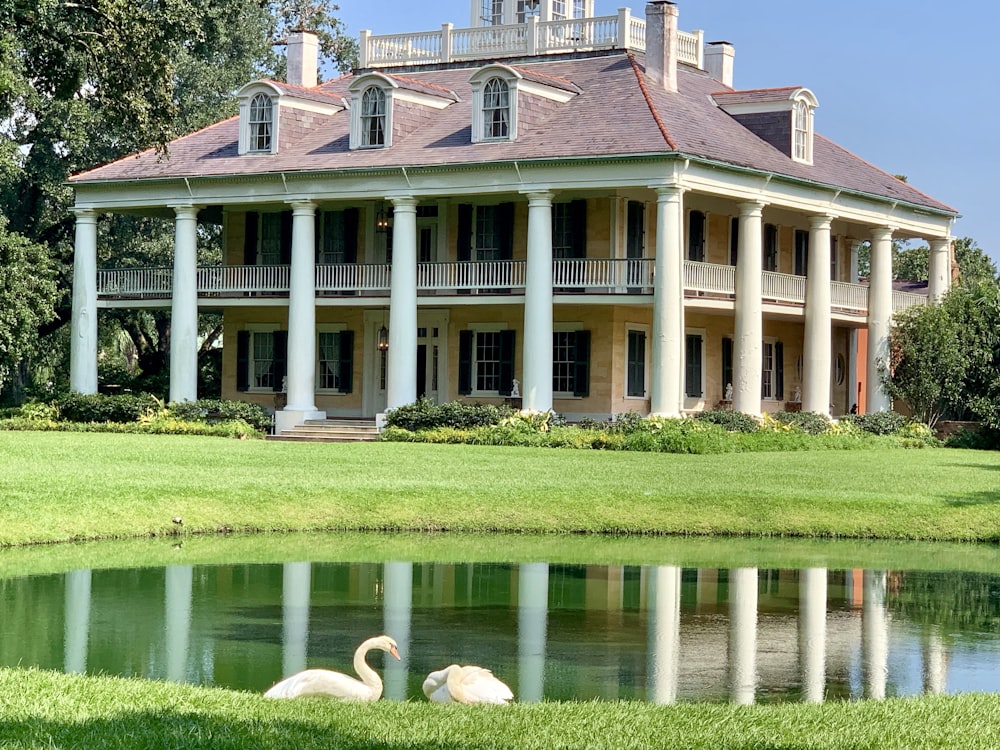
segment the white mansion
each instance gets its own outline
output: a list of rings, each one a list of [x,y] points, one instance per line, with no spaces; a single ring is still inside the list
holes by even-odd
[[[198,313],[215,310],[224,316],[223,397],[273,404],[276,391],[287,390],[278,429],[321,415],[373,417],[419,398],[502,402],[518,380],[521,408],[600,418],[625,411],[674,416],[723,404],[753,415],[789,407],[837,415],[857,404],[869,412],[890,407],[879,383],[893,311],[927,299],[892,291],[891,240],[920,238],[931,245],[930,298],[938,297],[950,284],[950,229],[957,212],[813,132],[818,99],[808,88],[733,89],[733,46],[678,30],[676,5],[660,0],[646,4],[644,19],[623,8],[616,16],[594,17],[592,0],[472,0],[472,26],[390,36],[360,35],[360,66],[354,73],[317,86],[316,37],[304,32],[289,38],[289,83],[257,80],[239,89],[240,114],[170,143],[168,159],[147,151],[73,177],[76,219],[71,388],[84,394],[97,391],[97,314],[103,308],[170,308],[170,401],[197,399]],[[97,268],[97,216],[116,212],[173,216],[176,226],[173,268]],[[224,264],[199,268],[195,255],[198,222],[222,224]],[[857,250],[871,242],[870,283],[857,283]]]

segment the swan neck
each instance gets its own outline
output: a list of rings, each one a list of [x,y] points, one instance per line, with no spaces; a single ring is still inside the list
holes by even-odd
[[[368,664],[366,660],[367,653],[371,650],[376,647],[375,639],[369,639],[360,645],[356,651],[354,657],[354,668],[363,683],[370,688],[375,700],[381,697],[383,689],[383,682],[379,676]]]

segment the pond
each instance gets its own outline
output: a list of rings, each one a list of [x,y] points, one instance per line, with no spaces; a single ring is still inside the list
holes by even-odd
[[[351,672],[352,651],[366,637],[385,632],[399,641],[400,662],[373,651],[368,660],[384,678],[386,699],[424,699],[419,687],[428,672],[456,662],[484,665],[510,685],[519,701],[559,700],[730,701],[738,703],[835,700],[966,691],[1000,691],[1000,576],[980,570],[908,569],[843,564],[852,553],[834,554],[832,566],[817,566],[813,554],[805,566],[750,565],[721,553],[717,565],[702,551],[696,564],[664,564],[660,553],[647,564],[629,553],[627,562],[583,561],[591,541],[581,537],[576,561],[536,559],[492,561],[470,555],[471,562],[435,562],[416,559],[300,560],[276,562],[188,562],[178,547],[178,562],[166,565],[71,567],[61,572],[17,573],[0,564],[0,665],[144,677],[261,692],[280,678],[308,666]]]

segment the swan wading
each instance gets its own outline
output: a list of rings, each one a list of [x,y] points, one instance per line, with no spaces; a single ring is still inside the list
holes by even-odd
[[[473,704],[477,703],[494,704],[505,704],[513,699],[513,693],[506,684],[494,676],[489,669],[471,665],[465,666],[451,665],[443,669],[430,673],[423,683],[423,691],[429,700],[438,703],[452,703]]]
[[[382,696],[383,684],[381,678],[366,662],[366,655],[370,650],[377,649],[384,651],[399,659],[396,641],[385,634],[365,640],[355,651],[353,666],[361,680],[339,672],[323,669],[308,669],[285,678],[266,691],[265,697],[274,698],[319,697],[364,701],[376,701]]]

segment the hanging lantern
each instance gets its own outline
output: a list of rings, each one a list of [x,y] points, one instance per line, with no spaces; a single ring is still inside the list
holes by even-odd
[[[390,215],[386,210],[384,204],[379,204],[375,218],[375,228],[376,232],[383,233],[387,232],[389,228],[389,223]]]
[[[378,331],[377,336],[377,349],[381,352],[387,351],[389,347],[388,336],[388,330],[385,325],[382,325]]]

